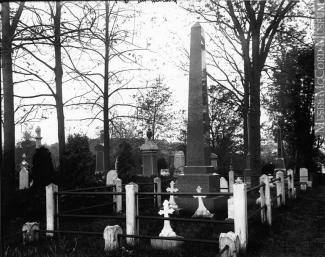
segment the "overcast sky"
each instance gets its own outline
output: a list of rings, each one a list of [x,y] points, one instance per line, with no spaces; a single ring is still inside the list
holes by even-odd
[[[174,110],[183,110],[187,109],[188,90],[188,75],[177,66],[182,62],[186,61],[183,51],[184,47],[189,52],[190,38],[190,28],[197,20],[197,18],[183,10],[179,5],[173,2],[165,3],[154,3],[149,1],[137,4],[133,4],[136,10],[141,10],[141,15],[134,20],[140,28],[136,36],[135,41],[143,45],[149,43],[148,47],[150,50],[143,54],[143,65],[151,68],[150,72],[140,72],[132,82],[142,81],[151,81],[160,76],[163,78],[165,83],[171,88],[175,102]],[[47,114],[47,119],[37,123],[32,123],[27,126],[23,125],[16,127],[16,143],[22,139],[22,135],[25,130],[31,130],[34,135],[35,128],[39,125],[42,130],[43,143],[50,144],[57,142],[57,129],[56,112],[54,111]],[[89,122],[85,122],[70,121],[79,116],[78,112],[72,112],[65,109],[65,115],[66,121],[65,125],[66,129],[66,136],[75,133],[83,133],[92,138],[96,137],[102,125],[99,121],[93,123],[89,126]],[[124,96],[123,101],[128,101],[128,98]],[[62,92],[67,96],[70,92]]]

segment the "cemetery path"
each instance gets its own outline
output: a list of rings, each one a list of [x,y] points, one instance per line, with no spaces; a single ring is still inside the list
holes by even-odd
[[[296,200],[287,202],[287,206],[273,211],[273,223],[271,228],[259,228],[255,223],[249,231],[249,245],[246,257],[260,256],[267,257],[271,256],[282,257],[325,257],[325,186],[319,186],[308,192],[301,192]]]

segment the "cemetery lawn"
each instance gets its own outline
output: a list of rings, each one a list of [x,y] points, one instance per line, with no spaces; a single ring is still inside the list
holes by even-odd
[[[288,201],[285,207],[273,211],[273,223],[271,228],[259,228],[255,223],[251,229],[249,225],[249,242],[247,252],[244,257],[254,257],[261,256],[266,257],[270,256],[279,257],[318,257],[325,256],[325,186],[319,186],[306,193],[300,192],[297,199]]]

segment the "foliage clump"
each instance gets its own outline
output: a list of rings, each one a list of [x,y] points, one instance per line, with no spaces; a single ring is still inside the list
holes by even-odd
[[[30,181],[33,181],[33,187],[38,188],[43,188],[52,182],[53,182],[54,174],[54,168],[52,160],[51,153],[46,147],[43,146],[35,150],[32,161],[31,177]]]
[[[95,168],[95,158],[90,150],[89,145],[89,140],[87,136],[79,134],[75,134],[73,135],[69,135],[68,138],[65,152],[63,156],[63,168],[60,175],[59,182],[62,186],[71,188],[88,186],[96,183],[95,174],[94,176]]]
[[[117,154],[118,158],[117,169],[119,178],[121,178],[123,182],[124,181],[128,181],[130,180],[132,176],[136,174],[136,162],[134,154],[132,148],[131,144],[125,141],[123,141],[119,146]]]

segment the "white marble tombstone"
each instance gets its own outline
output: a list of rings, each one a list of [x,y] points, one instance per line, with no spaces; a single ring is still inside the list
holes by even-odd
[[[299,171],[299,177],[300,187],[302,191],[308,190],[307,189],[307,185],[309,184],[308,177],[308,169],[304,168],[300,168]]]
[[[234,219],[234,204],[233,197],[229,197],[231,198],[228,198],[227,202],[228,208],[228,219]]]
[[[114,183],[114,179],[118,178],[117,170],[111,170],[107,173],[106,180],[106,185],[113,185]]]
[[[19,173],[19,190],[25,189],[29,188],[29,173],[27,168],[28,166],[28,164],[26,160],[26,156],[24,153],[22,157],[23,159],[21,165],[21,169]]]
[[[308,169],[304,168],[300,168],[299,172],[300,182],[301,183],[307,183],[308,181]]]
[[[22,166],[20,171],[19,174],[19,188],[20,190],[29,188],[29,177],[28,170],[23,166]]]
[[[221,177],[220,180],[220,192],[228,192],[229,188],[228,187],[228,181],[223,177]]]
[[[175,169],[177,169],[182,172],[183,172],[185,163],[185,159],[184,152],[182,151],[176,151],[174,157],[174,165]]]

